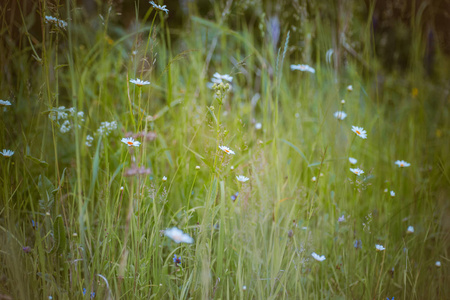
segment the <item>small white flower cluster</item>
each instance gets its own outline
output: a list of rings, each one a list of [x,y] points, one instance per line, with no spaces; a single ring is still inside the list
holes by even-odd
[[[45,16],[45,22],[48,24],[52,24],[61,28],[64,29],[66,28],[68,24],[64,21],[51,16]]]
[[[86,141],[85,143],[87,147],[91,147],[92,145],[92,143],[94,139],[91,135],[87,135],[86,137]]]
[[[106,120],[105,122],[101,122],[100,126],[97,130],[97,132],[99,135],[103,135],[103,134],[107,136],[113,131],[117,129],[118,126],[117,121],[107,122]]]
[[[74,118],[79,118],[80,122],[84,122],[85,121],[84,116],[84,112],[80,111],[81,112],[77,112],[76,108],[72,107],[73,108],[66,109],[65,106],[61,106],[56,109],[54,109],[50,112],[48,116],[52,121],[56,121],[59,125],[59,121],[63,121],[63,122],[60,126],[60,131],[61,133],[65,133],[69,132],[72,128],[72,124],[69,119],[69,114],[65,111],[69,111],[71,117]],[[77,126],[81,127],[80,125]]]

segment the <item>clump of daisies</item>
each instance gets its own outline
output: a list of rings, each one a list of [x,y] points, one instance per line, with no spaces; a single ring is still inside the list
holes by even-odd
[[[66,29],[67,25],[68,25],[67,22],[64,21],[51,16],[45,16],[45,23],[54,25],[62,29]]]
[[[315,73],[315,69],[307,65],[303,64],[300,64],[296,65],[291,65],[290,68],[292,70],[297,70],[305,72]]]

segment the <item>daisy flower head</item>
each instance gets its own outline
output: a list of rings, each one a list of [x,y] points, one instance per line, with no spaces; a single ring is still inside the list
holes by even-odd
[[[145,85],[149,85],[151,83],[148,81],[142,81],[142,80],[138,78],[139,79],[132,79],[129,81],[139,87],[141,87]]]
[[[314,259],[316,259],[316,260],[321,262],[325,260],[327,258],[323,255],[321,255],[321,256],[317,254],[314,252],[311,254]]]
[[[353,90],[353,86],[352,85],[348,85],[347,87],[347,91],[350,92],[354,91]]]
[[[4,150],[0,152],[0,154],[1,154],[5,157],[11,157],[14,153],[14,151],[10,150],[2,149]]]
[[[140,142],[135,140],[131,137],[129,138],[122,138],[121,141],[122,142],[130,147],[132,146],[137,147],[141,144]]]
[[[167,181],[167,177],[165,176],[163,176],[162,180],[163,182]]]
[[[403,160],[399,160],[395,161],[395,163],[397,166],[401,168],[407,167],[411,166],[409,165],[411,164]]]
[[[347,114],[343,111],[337,111],[334,113],[334,117],[339,120],[344,120],[346,118]]]
[[[148,2],[157,10],[164,12],[165,12],[167,15],[169,11],[166,7],[166,5],[160,6],[162,5],[158,5],[153,1]]]
[[[249,178],[242,175],[238,175],[240,176],[236,176],[236,179],[241,182],[245,182],[249,180]]]
[[[414,227],[412,226],[408,226],[407,230],[407,234],[411,234],[414,233]]]
[[[260,130],[262,128],[262,124],[258,122],[258,123],[255,124],[255,128],[256,130]]]
[[[350,164],[356,164],[357,163],[357,159],[350,157],[349,156],[349,160]]]
[[[441,262],[440,261],[436,261],[435,266],[439,268],[441,267]]]
[[[364,171],[358,168],[350,168],[350,171],[357,175],[358,176],[359,176],[364,173]]]
[[[381,245],[377,244],[375,245],[376,251],[383,251],[386,249]]]
[[[356,133],[357,135],[363,139],[367,139],[367,133],[362,127],[352,126],[352,131]]]
[[[312,178],[311,180],[314,182],[317,181],[317,177],[315,176],[313,177]]]
[[[168,229],[164,230],[164,234],[175,242],[178,243],[188,243],[190,244],[194,242],[193,238],[186,234],[181,230],[176,227],[175,227]]]
[[[234,151],[225,146],[219,146],[220,149],[226,153],[230,155],[234,155],[235,153]]]
[[[391,190],[390,192],[390,196],[393,197],[395,197],[395,192]]]
[[[297,70],[305,72],[315,73],[315,69],[307,65],[303,64],[300,64],[296,65],[292,65],[290,66],[291,70]]]
[[[213,74],[213,78],[210,80],[214,83],[222,83],[223,80],[225,80],[232,83],[233,77],[227,74],[222,75],[217,72]]]
[[[11,102],[6,100],[0,100],[0,106],[11,106]]]

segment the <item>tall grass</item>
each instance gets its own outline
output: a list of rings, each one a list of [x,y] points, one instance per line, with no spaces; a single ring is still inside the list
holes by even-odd
[[[336,23],[320,16],[321,5],[313,5],[313,15],[300,15],[301,31],[289,31],[289,24],[281,23],[279,42],[274,45],[265,19],[251,20],[235,14],[233,0],[214,4],[207,19],[193,2],[183,28],[170,27],[171,18],[146,3],[135,3],[136,21],[132,27],[122,27],[116,6],[106,3],[99,6],[99,16],[89,17],[71,1],[61,2],[7,2],[1,10],[2,25],[0,98],[13,104],[1,109],[0,147],[16,151],[11,158],[1,156],[0,257],[0,299],[77,299],[93,297],[101,299],[386,299],[447,299],[449,292],[448,214],[449,180],[448,105],[448,72],[443,63],[438,67],[439,76],[430,81],[418,62],[425,52],[419,30],[420,13],[410,26],[416,33],[411,49],[412,64],[406,74],[385,74],[374,49],[371,26],[373,6],[368,7],[367,21],[339,23],[362,7],[331,7],[336,14]],[[194,238],[194,244],[177,244],[163,234],[165,229],[176,226]],[[225,84],[208,90],[207,83],[215,72],[234,76],[229,91]],[[358,52],[338,39],[345,30],[360,42]],[[290,70],[291,63],[313,65],[315,74]],[[138,147],[128,147],[119,140],[133,133],[142,144]],[[66,29],[45,22],[45,16],[55,16],[68,22]],[[363,126],[369,137],[363,140],[351,131],[352,125]],[[115,122],[109,133],[97,131],[103,122]],[[152,84],[139,87],[129,82],[137,77]],[[343,121],[332,116],[339,109],[349,114]],[[400,169],[393,162],[405,159],[412,166]],[[358,166],[366,172],[358,177],[348,170]],[[225,144],[237,154],[229,155],[218,148]],[[323,262],[313,260],[312,252],[327,256]],[[237,174],[251,178],[246,182],[236,181]],[[71,128],[64,134],[64,120],[68,119]],[[331,47],[335,50],[328,62],[325,55]],[[95,137],[90,148],[86,143],[87,135]],[[375,244],[382,244],[387,249],[377,253]],[[358,158],[355,166],[350,165],[348,157]],[[407,226],[414,226],[414,234],[406,234]],[[173,262],[174,255],[181,256],[181,264]],[[439,59],[448,63],[448,58],[438,52]],[[68,115],[58,120],[58,113]]]

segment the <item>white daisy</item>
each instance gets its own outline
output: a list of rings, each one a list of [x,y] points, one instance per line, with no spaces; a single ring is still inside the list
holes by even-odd
[[[234,155],[235,153],[234,151],[225,146],[219,146],[220,149],[226,153],[230,155],[230,154]]]
[[[11,102],[6,100],[7,101],[3,100],[0,100],[0,105],[5,106],[11,106]]]
[[[138,141],[136,141],[131,137],[129,138],[122,138],[121,141],[122,142],[129,146],[130,147],[132,146],[139,147],[140,144],[142,144]]]
[[[326,259],[324,255],[321,255],[321,256],[317,254],[314,252],[311,254],[313,257],[313,258],[320,262],[325,260]]]
[[[407,234],[411,234],[414,233],[414,227],[413,226],[409,226],[407,229]]]
[[[10,150],[3,149],[2,153],[1,151],[0,154],[1,154],[5,157],[11,157],[14,153],[14,151]]]
[[[345,112],[341,111],[338,111],[334,113],[334,117],[339,120],[344,120],[346,118],[347,114]]]
[[[345,104],[345,100],[343,98],[341,101],[341,104]]]
[[[172,239],[174,242],[179,243],[192,243],[194,242],[193,238],[186,234],[181,230],[176,227],[172,227],[174,228],[166,229],[164,232],[165,236],[166,236]]]
[[[367,139],[367,133],[362,127],[352,126],[352,131],[356,133],[357,135],[363,139]]]
[[[387,193],[388,191],[387,187],[386,189],[385,187],[384,192]]]
[[[349,162],[352,164],[356,164],[357,163],[357,159],[350,157],[349,158]]]
[[[391,190],[390,192],[390,196],[393,197],[395,197],[395,192]]]
[[[297,70],[304,71],[312,73],[315,73],[315,69],[307,65],[301,64],[297,64],[299,65],[292,65],[290,66],[291,70]]]
[[[154,3],[156,2],[153,1],[148,2],[157,10],[161,11],[166,12],[167,15],[169,11],[166,7],[166,5],[161,6]]]
[[[436,261],[435,266],[439,268],[440,266],[441,268],[441,262],[440,261]]]
[[[196,170],[200,170],[200,166],[197,165],[195,168]]]
[[[143,81],[138,78],[139,79],[132,79],[129,81],[139,87],[141,87],[145,85],[149,85],[151,83],[148,81]]]
[[[399,167],[409,167],[410,165],[411,164],[407,162],[402,160],[398,160],[394,162],[396,163],[395,164]]]
[[[318,180],[317,179],[314,175],[314,177],[311,178],[313,179],[310,179],[314,182]]]
[[[256,122],[255,127],[256,130],[260,130],[262,128],[262,124],[261,123],[257,123]]]
[[[242,175],[238,175],[240,176],[236,176],[236,179],[241,182],[245,182],[249,180],[249,178]]]
[[[353,90],[353,89],[352,85],[348,85],[350,86],[347,86],[347,90],[348,92],[352,92]]]
[[[358,168],[353,168],[355,169],[350,168],[350,171],[357,175],[358,176],[359,176],[364,173],[364,171]]]
[[[217,72],[213,74],[213,78],[210,80],[214,83],[222,83],[222,80],[225,80],[232,83],[233,77],[227,74],[222,75]]]
[[[376,244],[375,247],[377,251],[383,251],[386,249],[381,245]]]
[[[163,182],[167,181],[167,177],[165,176],[163,176],[162,180]]]

